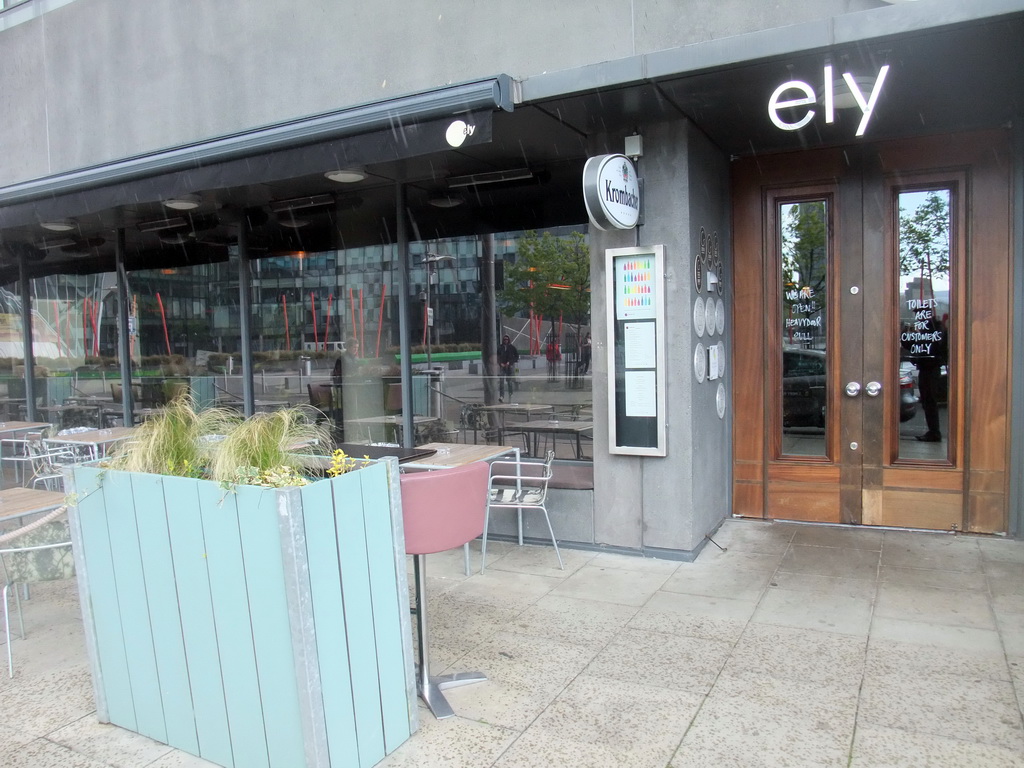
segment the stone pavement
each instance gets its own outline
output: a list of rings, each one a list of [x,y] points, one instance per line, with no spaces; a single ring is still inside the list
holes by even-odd
[[[456,768],[770,766],[956,766],[1024,766],[1024,542],[978,537],[728,520],[709,544],[694,564],[566,549],[561,572],[550,548],[490,542],[486,574],[463,575],[461,549],[428,558],[434,670],[482,670],[490,681],[446,692],[458,717],[438,722],[421,706],[421,730],[380,766]],[[27,639],[14,639],[15,677],[0,676],[0,766],[15,768],[191,768],[210,764],[137,735],[96,722],[74,583],[38,584],[25,607]]]

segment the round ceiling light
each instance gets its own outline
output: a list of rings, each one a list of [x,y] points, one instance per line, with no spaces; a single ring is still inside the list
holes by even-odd
[[[459,206],[464,202],[461,197],[453,196],[439,196],[428,199],[428,201],[431,206],[444,209],[453,208]]]
[[[61,220],[46,221],[39,223],[41,227],[50,231],[59,232],[67,232],[75,229],[76,225],[74,221],[70,219],[63,219]]]
[[[197,209],[201,204],[202,200],[198,195],[188,194],[168,199],[163,201],[164,206],[171,209],[184,211]]]
[[[356,183],[365,179],[367,175],[363,170],[357,168],[341,169],[323,173],[326,178],[332,181],[340,183]]]

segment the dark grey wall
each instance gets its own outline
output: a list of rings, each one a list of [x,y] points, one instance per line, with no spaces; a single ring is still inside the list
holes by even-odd
[[[595,476],[594,528],[596,543],[639,549],[695,550],[729,512],[731,407],[720,420],[715,403],[718,382],[696,382],[693,366],[693,350],[699,340],[692,328],[692,309],[697,295],[693,287],[692,260],[698,248],[700,228],[719,233],[728,274],[728,162],[688,120],[640,127],[645,151],[637,166],[644,183],[644,226],[637,232],[593,232],[592,310],[595,341],[594,409],[595,413]],[[596,449],[608,445],[607,342],[604,319],[610,310],[605,299],[604,255],[607,248],[665,245],[666,259],[666,305],[667,457],[612,456]],[[609,137],[601,151],[622,152],[621,137]],[[728,357],[730,331],[728,322],[725,336],[713,335],[712,342],[725,337]],[[729,388],[729,368],[722,382]],[[730,305],[728,290],[724,298],[727,309]]]
[[[782,0],[767,5],[757,0],[596,0],[586,3],[525,0],[509,6],[465,0],[426,4],[391,0],[373,3],[338,2],[334,0],[145,0],[77,0],[63,4],[39,0],[27,9],[0,16],[0,43],[5,57],[0,73],[0,103],[5,121],[0,186],[331,110],[502,73],[521,78],[769,27],[782,26],[883,4],[875,0]],[[29,11],[54,8],[33,18]]]

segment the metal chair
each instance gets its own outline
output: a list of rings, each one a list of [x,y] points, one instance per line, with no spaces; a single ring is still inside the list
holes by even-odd
[[[419,693],[437,719],[454,716],[453,711],[442,693],[443,689],[487,680],[481,673],[460,673],[437,677],[429,674],[426,580],[426,555],[463,546],[481,534],[485,526],[489,469],[485,462],[476,462],[455,468],[403,474],[400,479],[406,553],[414,556],[414,570],[416,594],[414,611],[417,617],[419,664],[417,684]]]
[[[33,522],[15,530],[0,535],[0,574],[4,582],[2,593],[5,634],[7,649],[9,676],[13,678],[13,655],[11,645],[9,597],[13,585],[71,578],[75,574],[66,507],[59,507]],[[20,597],[16,588],[13,592],[18,612],[21,638],[25,637],[24,624]]]
[[[522,514],[524,509],[538,509],[543,512],[560,568],[564,570],[564,566],[546,507],[546,499],[549,483],[552,476],[552,465],[555,451],[549,450],[543,463],[534,461],[494,461],[491,465],[488,505],[488,515],[485,521],[482,542],[481,574],[485,569],[486,559],[487,532],[491,508],[509,508],[517,510],[518,522],[518,544],[523,545],[523,533]]]
[[[33,488],[37,488],[41,482],[46,490],[62,490],[63,484],[63,467],[88,460],[93,457],[87,455],[83,456],[78,455],[74,449],[69,446],[50,447],[44,443],[41,436],[26,441],[26,449],[30,458],[32,471],[31,484]]]

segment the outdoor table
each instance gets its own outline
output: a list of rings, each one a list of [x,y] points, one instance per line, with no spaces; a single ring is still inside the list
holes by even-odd
[[[519,449],[513,446],[497,445],[480,445],[460,443],[427,443],[417,448],[433,450],[433,454],[427,457],[408,462],[405,467],[424,469],[440,469],[461,466],[478,461],[484,461],[489,462],[513,453],[518,459]]]
[[[136,428],[130,427],[116,427],[112,428],[96,429],[44,439],[46,444],[65,445],[70,445],[74,447],[87,447],[93,459],[99,458],[105,454],[110,445],[130,437]]]
[[[0,438],[5,437],[11,437],[19,433],[35,431],[41,431],[51,426],[50,422],[5,421],[7,422],[0,422]]]
[[[49,491],[20,487],[13,487],[8,489],[0,490],[0,524],[57,508],[65,503],[65,494],[61,492]]]
[[[533,452],[534,456],[538,455],[538,443],[540,434],[556,436],[563,433],[571,437],[575,437],[577,459],[583,459],[581,439],[584,433],[593,431],[593,421],[570,421],[544,421],[526,422],[516,425],[516,428],[532,436]]]

